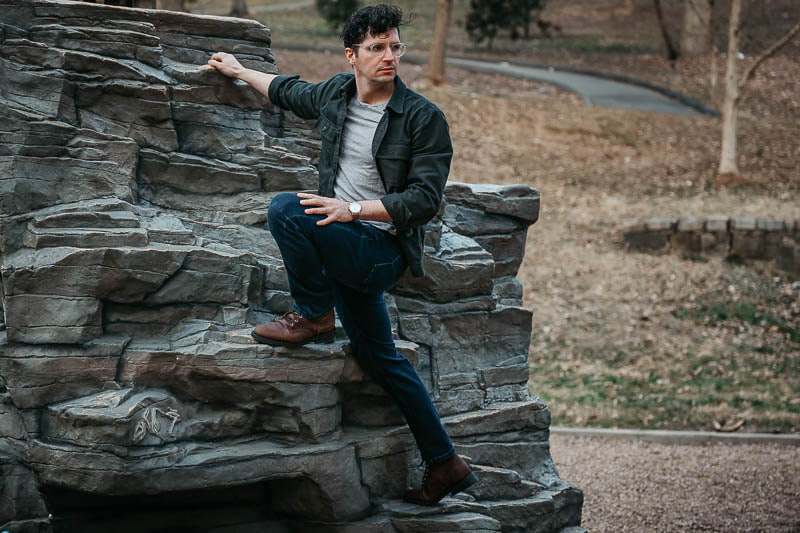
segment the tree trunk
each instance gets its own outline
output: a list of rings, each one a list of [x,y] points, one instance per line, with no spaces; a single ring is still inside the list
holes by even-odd
[[[739,92],[738,65],[740,20],[741,10],[741,0],[731,0],[730,24],[728,38],[728,53],[725,76],[725,91],[722,109],[722,143],[718,175],[739,175],[737,160],[737,143],[736,139],[737,129],[738,108],[740,99]]]
[[[683,28],[680,44],[681,53],[687,55],[701,55],[709,52],[710,37],[711,31],[711,8],[714,0],[685,0]]]
[[[636,0],[625,0],[624,4],[624,8],[625,12],[629,15],[633,14],[633,13],[635,9]]]
[[[710,30],[707,36],[707,46],[709,54],[709,95],[714,106],[719,112],[720,108],[720,99],[718,96],[718,81],[719,69],[718,65],[719,51],[714,40],[713,23],[709,19],[709,26]],[[715,0],[708,0],[712,14]]]
[[[658,21],[667,51],[667,57],[670,62],[673,63],[677,60],[680,54],[678,49],[673,42],[666,24],[666,22],[664,17],[660,0],[654,0],[654,5]]]
[[[180,11],[186,11],[185,0],[157,0],[156,5],[157,9],[165,10]]]
[[[249,13],[247,4],[247,0],[232,0],[232,7],[229,16],[234,17],[246,17]]]
[[[445,64],[448,32],[452,0],[437,0],[437,4],[433,36],[433,40],[428,61],[428,75],[431,85],[436,86],[442,85],[445,81]]]

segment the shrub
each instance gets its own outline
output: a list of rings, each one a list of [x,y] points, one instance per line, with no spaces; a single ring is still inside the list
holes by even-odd
[[[358,0],[316,0],[317,9],[320,14],[332,29],[337,30],[341,28],[343,24],[352,13],[358,9]]]
[[[522,36],[528,37],[530,24],[534,20],[531,13],[535,10],[540,10],[544,8],[545,0],[470,0],[470,10],[467,16],[465,26],[470,38],[479,44],[487,40],[490,47],[499,30],[503,29],[508,30],[510,37],[515,40]]]

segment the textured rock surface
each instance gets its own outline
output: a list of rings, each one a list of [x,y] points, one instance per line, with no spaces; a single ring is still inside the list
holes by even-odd
[[[539,194],[529,187],[449,184],[441,216],[430,224],[424,280],[405,278],[389,298],[400,350],[417,365],[460,452],[469,458],[483,480],[466,493],[430,509],[398,503],[399,494],[419,481],[416,446],[391,400],[361,373],[341,332],[334,343],[288,350],[255,344],[248,335],[252,325],[283,312],[291,305],[285,273],[274,242],[263,226],[270,197],[278,191],[315,188],[317,144],[310,124],[281,113],[250,89],[200,67],[216,49],[232,50],[251,67],[274,73],[269,30],[257,22],[61,1],[0,0],[0,240],[3,320],[0,328],[0,525],[13,531],[136,531],[169,530],[216,531],[557,531],[580,524],[582,492],[560,479],[549,455],[549,409],[527,390],[531,312],[521,307],[522,289],[515,276],[523,255],[526,230],[538,217]]]

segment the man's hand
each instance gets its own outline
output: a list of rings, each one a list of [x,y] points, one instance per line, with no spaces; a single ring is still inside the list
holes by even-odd
[[[313,194],[300,192],[296,194],[301,198],[300,204],[306,206],[310,207],[304,210],[306,214],[312,214],[323,215],[326,217],[315,224],[321,226],[327,225],[333,222],[340,222],[345,223],[354,221],[353,215],[349,212],[349,202],[333,198],[325,197]],[[391,217],[380,200],[363,200],[358,202],[362,206],[362,210],[359,216],[360,220],[380,221],[392,223]]]
[[[231,54],[221,52],[217,52],[212,55],[208,62],[208,65],[228,77],[237,78],[242,74],[245,69],[236,58],[236,57]]]
[[[302,192],[297,194],[301,199],[301,205],[310,207],[305,209],[305,213],[311,215],[324,215],[324,219],[317,221],[317,226],[324,226],[334,222],[349,222],[353,221],[353,216],[349,210],[349,203],[342,200]]]
[[[240,80],[248,84],[269,99],[269,88],[276,75],[265,73],[244,67],[232,54],[221,52],[217,52],[212,55],[207,64],[211,68],[229,77]]]

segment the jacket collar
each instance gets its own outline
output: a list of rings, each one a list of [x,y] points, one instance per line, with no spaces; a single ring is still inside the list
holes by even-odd
[[[398,74],[395,78],[395,89],[386,107],[396,113],[402,113],[404,110],[404,106],[407,87]],[[339,91],[340,95],[345,96],[349,99],[355,95],[356,91],[355,75],[351,75],[350,79],[343,85]]]
[[[401,113],[404,111],[405,95],[406,97],[407,88],[398,75],[395,79],[395,89],[386,107],[397,113]]]

